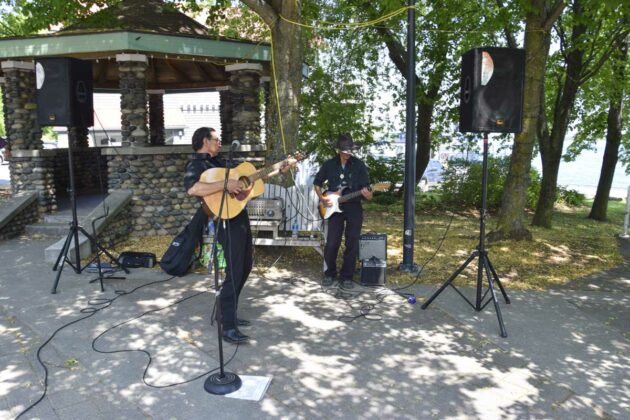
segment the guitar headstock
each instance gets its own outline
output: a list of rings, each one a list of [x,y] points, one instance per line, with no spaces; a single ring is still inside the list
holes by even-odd
[[[300,161],[306,158],[308,156],[307,155],[303,153],[298,151],[293,154],[288,156],[285,160],[280,163],[281,171],[284,171],[283,172],[287,169],[294,166]]]
[[[381,182],[371,185],[371,190],[375,192],[380,192],[389,190],[391,186],[391,182]]]
[[[294,164],[300,161],[305,159],[307,156],[307,154],[300,151],[296,151],[295,153],[289,155],[285,160],[286,162],[290,164]]]

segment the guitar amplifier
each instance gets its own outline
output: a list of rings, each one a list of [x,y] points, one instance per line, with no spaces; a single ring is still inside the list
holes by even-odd
[[[284,204],[282,199],[258,198],[249,201],[246,206],[250,219],[255,220],[282,220],[284,213]]]
[[[361,261],[368,260],[374,257],[385,262],[387,258],[387,234],[372,233],[360,234],[359,245],[359,258]]]
[[[381,260],[375,257],[369,258],[371,259],[362,260],[360,275],[360,281],[361,285],[366,286],[379,286],[384,285],[385,281],[386,267],[386,260]]]

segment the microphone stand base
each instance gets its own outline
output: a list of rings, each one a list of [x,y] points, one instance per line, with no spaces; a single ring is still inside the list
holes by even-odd
[[[225,395],[236,391],[242,387],[242,381],[238,375],[230,372],[224,372],[223,376],[219,371],[209,376],[204,383],[204,389],[209,393],[216,395]]]

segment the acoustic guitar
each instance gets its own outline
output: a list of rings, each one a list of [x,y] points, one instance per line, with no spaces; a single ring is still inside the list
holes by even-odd
[[[227,194],[225,200],[221,214],[219,214],[221,204],[222,190],[204,197],[203,200],[212,213],[222,219],[231,219],[240,214],[250,200],[264,193],[264,185],[262,178],[268,176],[271,172],[294,165],[306,156],[299,153],[282,161],[263,169],[257,170],[250,162],[244,162],[229,170],[229,179],[238,180],[242,190],[237,194]],[[212,168],[203,172],[200,178],[201,182],[210,183],[219,181],[224,182],[227,168]]]
[[[334,213],[341,213],[342,211],[339,206],[342,203],[361,196],[361,190],[344,195],[342,195],[343,189],[335,191],[326,191],[323,195],[331,200],[330,202],[331,206],[327,207],[322,203],[319,204],[319,211],[322,218],[327,219]],[[369,190],[374,191],[385,191],[390,188],[391,184],[390,182],[381,182],[368,187]]]

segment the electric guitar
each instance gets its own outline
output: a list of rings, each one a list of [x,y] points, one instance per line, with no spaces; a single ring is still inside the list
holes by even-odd
[[[343,189],[335,191],[328,191],[322,194],[330,200],[330,206],[326,207],[323,203],[320,202],[319,207],[319,211],[322,218],[327,219],[334,213],[341,213],[342,211],[339,206],[342,203],[355,198],[361,196],[361,190],[350,193],[342,196]],[[374,191],[384,191],[390,189],[391,183],[389,182],[381,182],[368,187],[369,190]]]
[[[226,194],[225,200],[221,214],[219,212],[221,206],[222,190],[202,198],[212,214],[222,219],[231,219],[240,214],[250,200],[264,193],[264,184],[262,179],[274,171],[294,165],[305,157],[302,153],[297,153],[294,157],[292,156],[282,161],[263,169],[257,170],[250,162],[244,162],[229,170],[229,179],[238,180],[242,191],[237,194]],[[223,182],[227,168],[212,168],[203,172],[200,178],[200,182],[210,183],[219,181]]]

